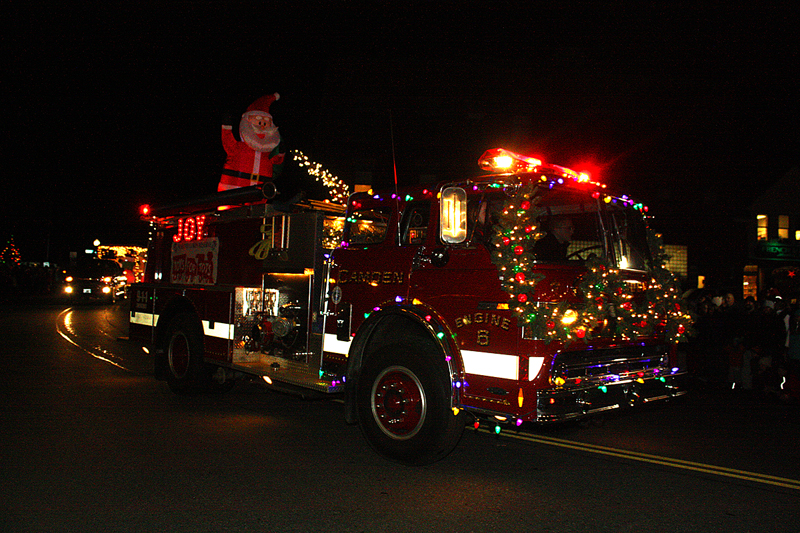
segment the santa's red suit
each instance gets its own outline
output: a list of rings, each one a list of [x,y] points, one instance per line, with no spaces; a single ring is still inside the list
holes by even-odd
[[[261,98],[253,103],[243,115],[240,124],[240,131],[243,141],[236,140],[233,134],[231,125],[223,125],[221,132],[222,143],[228,157],[221,173],[218,191],[226,190],[255,185],[260,185],[276,176],[284,159],[284,154],[280,152],[278,128],[272,124],[272,118],[268,111],[271,103],[278,99],[280,95],[276,93]]]

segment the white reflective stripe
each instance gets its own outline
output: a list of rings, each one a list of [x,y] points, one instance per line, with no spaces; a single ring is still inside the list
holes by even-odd
[[[537,376],[543,365],[544,361],[544,357],[529,357],[528,381],[532,381]]]
[[[212,322],[204,320],[202,322],[204,334],[208,336],[230,340],[233,340],[233,325],[225,323]],[[154,314],[141,312],[130,312],[130,323],[147,326],[153,326],[157,323],[159,316]]]
[[[130,323],[147,326],[154,326],[157,321],[158,316],[150,313],[138,312],[130,312]]]
[[[342,341],[337,338],[336,334],[331,334],[325,333],[323,340],[323,351],[339,354],[348,355],[351,344],[351,341]]]
[[[515,380],[519,379],[519,357],[515,355],[485,352],[462,350],[461,353],[464,364],[464,373],[500,378],[510,379]]]
[[[233,333],[234,329],[232,324],[213,322],[202,320],[204,335],[228,340],[232,340],[234,337]]]

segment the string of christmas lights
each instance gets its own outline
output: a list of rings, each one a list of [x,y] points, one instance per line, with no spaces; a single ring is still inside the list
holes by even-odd
[[[348,185],[325,169],[323,169],[321,164],[312,161],[304,154],[298,150],[292,150],[293,160],[298,162],[301,167],[306,167],[308,174],[327,187],[333,203],[345,205],[350,194]]]

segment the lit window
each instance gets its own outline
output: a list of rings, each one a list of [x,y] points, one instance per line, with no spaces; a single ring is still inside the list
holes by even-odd
[[[743,297],[746,298],[750,296],[757,299],[758,285],[758,265],[747,265],[744,267],[743,284]]]
[[[789,239],[789,215],[779,215],[778,220],[778,237],[781,239]]]
[[[759,214],[761,215],[757,215],[757,240],[766,240],[768,237],[768,219],[767,215]]]
[[[688,276],[688,247],[684,245],[668,245],[664,244],[664,251],[669,258],[665,264],[666,268],[677,275],[685,277]]]

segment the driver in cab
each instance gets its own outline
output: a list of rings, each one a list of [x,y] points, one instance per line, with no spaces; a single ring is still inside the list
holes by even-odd
[[[569,217],[555,216],[549,219],[546,223],[547,232],[545,236],[540,239],[534,244],[533,251],[537,260],[546,261],[563,261],[567,260],[568,248],[575,229],[573,222]]]

